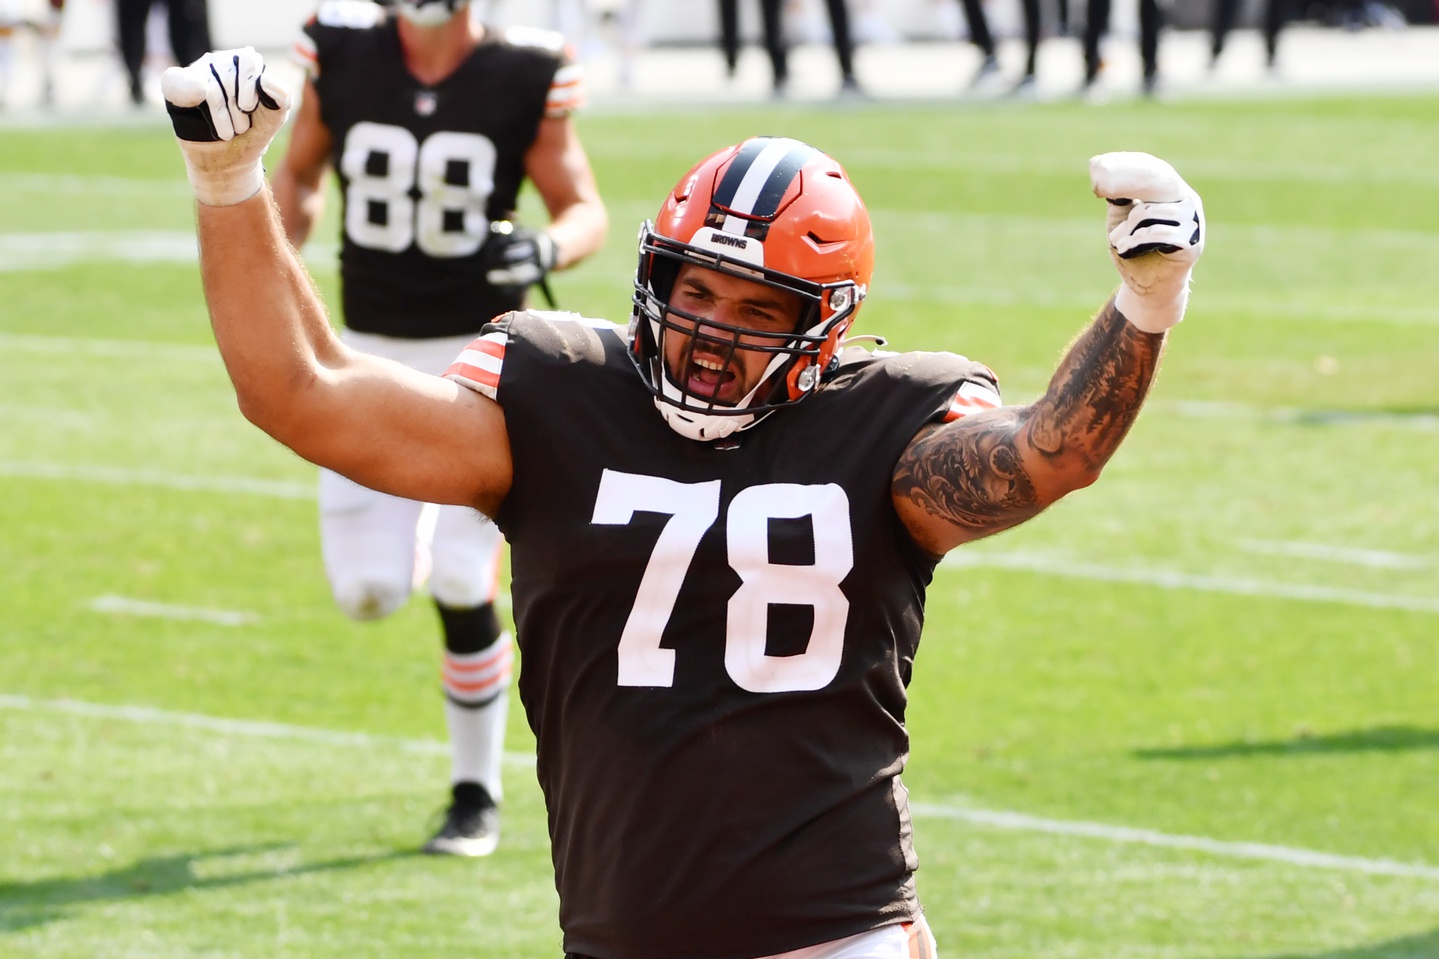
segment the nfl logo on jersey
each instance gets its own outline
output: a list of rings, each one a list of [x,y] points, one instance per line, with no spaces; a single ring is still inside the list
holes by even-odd
[[[433,91],[425,90],[417,93],[415,97],[414,108],[417,115],[424,116],[429,116],[435,113],[437,106],[437,96]]]

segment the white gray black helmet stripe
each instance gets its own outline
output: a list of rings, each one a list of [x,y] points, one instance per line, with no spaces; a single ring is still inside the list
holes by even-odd
[[[713,195],[713,206],[733,214],[762,221],[772,218],[777,212],[785,194],[803,166],[822,154],[814,148],[797,140],[785,138],[758,138],[746,144],[732,161]],[[726,223],[723,228],[728,232],[743,232],[736,224]],[[721,210],[712,209],[711,214],[716,216]]]

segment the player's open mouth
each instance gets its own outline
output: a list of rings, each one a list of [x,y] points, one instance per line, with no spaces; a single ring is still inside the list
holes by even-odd
[[[685,390],[695,396],[709,401],[732,404],[738,393],[739,383],[734,370],[722,361],[713,357],[694,356],[686,369],[684,380]]]

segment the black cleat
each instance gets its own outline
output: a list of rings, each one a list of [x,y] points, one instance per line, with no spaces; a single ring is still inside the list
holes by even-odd
[[[453,786],[453,801],[446,812],[444,822],[438,831],[422,848],[424,853],[472,857],[484,857],[494,852],[499,842],[499,817],[497,805],[483,786],[473,782],[459,782]]]

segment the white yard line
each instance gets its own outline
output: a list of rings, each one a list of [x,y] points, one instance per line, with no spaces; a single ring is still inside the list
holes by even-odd
[[[1242,551],[1266,555],[1278,555],[1380,569],[1424,569],[1434,565],[1432,560],[1423,556],[1380,550],[1333,546],[1327,544],[1297,541],[1280,541],[1257,539],[1238,539],[1234,544]]]
[[[6,172],[0,172],[6,191],[21,193],[63,194],[72,196],[78,193],[92,193],[106,199],[118,196],[189,199],[192,194],[185,180],[179,177],[160,179],[91,175],[65,175]]]
[[[1264,860],[1305,868],[1359,872],[1368,874],[1439,880],[1439,867],[1333,854],[1299,848],[1248,842],[1236,842],[1080,821],[1053,820],[1010,811],[978,809],[946,804],[914,803],[910,806],[917,816],[949,819],[981,826],[1079,837],[1109,842],[1188,850],[1221,857]],[[227,735],[297,740],[339,746],[370,748],[385,746],[431,755],[448,755],[449,747],[442,742],[336,731],[278,723],[229,719],[136,706],[112,706],[65,699],[55,700],[0,694],[0,709],[28,712],[53,712],[94,718],[198,729]],[[512,752],[504,754],[507,764],[533,766],[534,755]]]
[[[116,706],[65,699],[38,699],[21,695],[0,694],[0,709],[28,712],[49,712],[145,724],[175,726],[243,737],[283,739],[360,748],[388,747],[429,755],[450,755],[448,743],[432,740],[373,735],[270,722],[224,718],[192,713],[170,711],[140,706]],[[534,766],[534,756],[526,753],[507,752],[504,757],[509,765]]]
[[[226,626],[239,626],[252,624],[260,621],[260,617],[253,613],[174,605],[133,599],[112,595],[102,595],[86,604],[86,608],[96,612],[123,615],[189,621],[197,621]]]
[[[0,351],[51,354],[74,354],[146,359],[180,360],[186,362],[205,361],[219,363],[221,358],[217,348],[213,346],[142,340],[121,340],[59,335],[16,334],[0,333]]]
[[[1190,313],[1217,316],[1228,314],[1259,315],[1272,319],[1428,327],[1439,326],[1439,308],[1427,306],[1391,306],[1308,301],[1295,296],[1285,298],[1229,297],[1214,295],[1195,300]],[[1091,293],[1068,289],[1045,289],[1042,284],[1005,288],[979,283],[965,285],[889,282],[881,290],[885,298],[896,301],[1002,308],[1030,306],[1093,312],[1102,299]]]
[[[76,466],[60,464],[0,460],[0,476],[100,483],[114,485],[148,486],[193,491],[256,495],[278,498],[311,500],[317,498],[315,483],[306,483],[219,476],[198,476],[146,470],[132,470],[99,466]]]
[[[76,264],[101,261],[133,263],[192,263],[198,260],[197,243],[194,231],[135,230],[117,231],[79,231],[44,233],[0,233],[0,272],[36,271],[65,268]]]
[[[1439,431],[1439,413],[1397,413],[1380,410],[1309,409],[1286,407],[1264,407],[1232,402],[1189,400],[1158,400],[1153,403],[1154,409],[1194,418],[1215,419],[1234,419],[1315,426],[1394,427],[1429,432]]]
[[[68,427],[93,425],[98,419],[96,412],[85,410],[47,406],[8,404],[0,404],[0,419],[18,420],[22,418],[32,418],[52,427],[63,426]]]
[[[0,232],[0,273],[41,271],[65,268],[79,264],[103,262],[192,264],[198,261],[197,239],[193,230],[107,230],[10,233]],[[337,245],[318,243],[306,246],[303,252],[307,263],[333,266],[337,256]]]
[[[1439,867],[1333,854],[1299,848],[1257,843],[1224,841],[1206,837],[1162,833],[1150,830],[1079,821],[1052,820],[1014,812],[976,809],[957,806],[912,802],[911,808],[915,815],[950,819],[989,827],[1081,837],[1114,843],[1134,844],[1195,851],[1218,856],[1272,861],[1300,867],[1359,872],[1370,874],[1439,880]]]
[[[1398,594],[1376,593],[1303,584],[1273,582],[1247,578],[1201,575],[1150,569],[1128,569],[1073,562],[1037,554],[1014,552],[1005,553],[968,551],[961,549],[949,553],[940,565],[951,568],[994,568],[1097,581],[1132,583],[1167,589],[1181,589],[1267,598],[1332,603],[1384,609],[1396,609],[1427,613],[1439,613],[1439,598]]]

